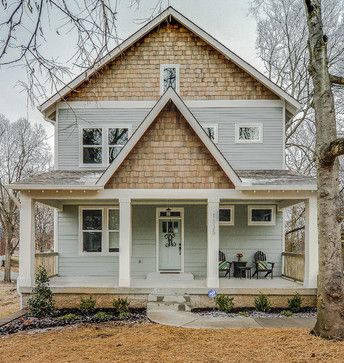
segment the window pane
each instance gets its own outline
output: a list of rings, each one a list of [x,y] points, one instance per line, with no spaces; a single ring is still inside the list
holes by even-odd
[[[109,230],[119,230],[119,210],[110,209],[109,212],[109,227],[108,225]]]
[[[119,232],[109,232],[109,252],[119,252]]]
[[[220,222],[230,222],[231,220],[231,210],[229,209],[220,209],[219,214],[219,218]]]
[[[239,139],[242,140],[259,140],[260,136],[259,135],[259,127],[240,127],[239,130]]]
[[[102,145],[102,129],[100,128],[87,128],[83,129],[83,145]]]
[[[85,230],[102,230],[102,210],[84,210],[82,211],[83,215],[83,225],[82,229]]]
[[[123,145],[127,142],[128,138],[128,128],[110,128],[108,132],[108,144],[111,145]]]
[[[170,87],[172,87],[175,91],[176,89],[176,74],[177,76],[176,68],[172,67],[170,68],[164,68],[163,73],[163,78],[164,92]]]
[[[271,222],[272,220],[272,210],[270,209],[252,209],[252,221],[255,222]]]
[[[180,217],[180,211],[171,211],[170,214],[171,217]]]
[[[206,127],[205,130],[209,138],[214,141],[215,139],[215,129],[212,127]]]
[[[102,233],[100,232],[83,232],[83,251],[86,252],[102,252]]]
[[[120,151],[122,147],[109,147],[109,163],[111,163],[113,161]]]
[[[100,147],[94,147],[88,148],[90,147],[84,147],[83,150],[83,163],[86,164],[101,164],[102,162],[102,148]]]

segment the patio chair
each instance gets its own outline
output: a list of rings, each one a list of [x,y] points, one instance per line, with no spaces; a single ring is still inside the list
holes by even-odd
[[[275,263],[267,261],[266,256],[262,251],[257,251],[254,255],[254,262],[256,270],[255,271],[252,277],[257,276],[257,280],[259,277],[259,272],[264,272],[266,273],[264,277],[265,279],[269,274],[271,275],[271,279],[273,279],[273,271]]]
[[[225,276],[226,278],[227,274],[230,279],[230,273],[232,262],[226,260],[226,258],[225,254],[221,251],[219,251],[219,273],[224,272],[225,272],[224,278]]]

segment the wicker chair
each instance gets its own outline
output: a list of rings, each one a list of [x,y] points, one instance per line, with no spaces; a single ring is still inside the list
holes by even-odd
[[[219,251],[219,273],[224,272],[225,272],[224,278],[225,276],[226,278],[227,274],[230,279],[230,272],[232,264],[233,263],[227,260],[225,254],[221,251]]]
[[[266,273],[264,277],[265,278],[269,275],[271,275],[271,279],[273,279],[273,271],[275,263],[271,262],[268,262],[265,254],[261,251],[257,251],[254,256],[254,262],[256,270],[255,271],[252,277],[257,276],[257,280],[259,277],[259,272],[264,272]]]

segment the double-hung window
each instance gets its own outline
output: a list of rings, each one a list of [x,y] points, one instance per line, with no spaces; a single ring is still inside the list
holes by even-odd
[[[248,225],[275,225],[276,223],[276,210],[275,206],[265,205],[249,205],[248,208]]]
[[[162,64],[160,67],[160,94],[162,94],[166,92],[169,87],[173,88],[178,94],[179,90],[179,65],[177,64]]]
[[[103,255],[117,253],[119,252],[119,209],[115,207],[80,207],[80,248],[82,254],[101,254]]]
[[[85,127],[81,128],[81,157],[80,155],[81,166],[106,166],[113,161],[130,137],[131,129],[130,125],[121,127],[101,127],[95,128]]]
[[[235,139],[236,143],[262,143],[263,141],[263,125],[259,123],[245,124],[243,124],[239,123],[241,124],[236,124],[235,129]]]

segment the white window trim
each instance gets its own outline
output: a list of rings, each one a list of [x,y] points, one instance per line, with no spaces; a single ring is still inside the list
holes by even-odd
[[[218,144],[218,124],[208,123],[201,123],[201,125],[203,129],[208,128],[214,128],[214,140],[211,140],[216,144]]]
[[[229,209],[231,212],[231,220],[229,221],[219,221],[220,226],[234,226],[235,222],[235,206],[233,205],[220,205],[219,209]]]
[[[108,133],[109,129],[114,128],[128,128],[128,140],[132,134],[132,125],[123,123],[119,124],[115,124],[110,126],[85,125],[80,125],[79,128],[79,167],[84,168],[101,168],[108,167],[109,163],[109,147],[114,146],[108,144]],[[94,147],[102,147],[102,164],[90,163],[83,163],[83,129],[91,129],[93,128],[97,128],[102,130],[102,145],[94,145]]]
[[[79,206],[79,255],[82,256],[119,256],[119,252],[109,252],[109,231],[108,224],[109,210],[118,210],[118,207],[108,206]],[[82,230],[83,224],[82,215],[84,210],[102,210],[102,252],[87,252],[83,251],[83,228]]]
[[[251,226],[272,226],[276,225],[276,206],[274,205],[248,205],[248,225]],[[272,213],[272,220],[270,221],[265,222],[261,221],[257,222],[256,221],[252,221],[252,210],[254,210],[255,209],[271,209]]]
[[[263,143],[263,124],[261,123],[236,123],[235,126],[235,143],[251,144],[254,143]],[[259,139],[257,140],[243,140],[239,139],[239,131],[240,127],[258,127],[259,129]]]
[[[176,93],[179,93],[180,89],[180,65],[178,64],[161,64],[160,67],[160,94],[161,96],[164,92],[164,87],[163,70],[166,68],[176,68]]]

